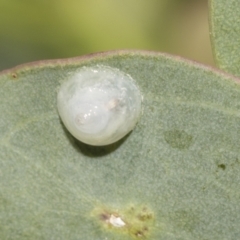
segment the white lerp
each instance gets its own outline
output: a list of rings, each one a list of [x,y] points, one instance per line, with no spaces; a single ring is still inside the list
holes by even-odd
[[[57,98],[57,103],[59,114],[64,124],[68,130],[74,137],[83,142],[92,145],[106,145],[117,141],[131,131],[135,126],[141,114],[141,101],[142,97],[140,91],[135,82],[131,77],[118,69],[98,65],[94,67],[83,67],[80,69],[62,84],[59,90]]]

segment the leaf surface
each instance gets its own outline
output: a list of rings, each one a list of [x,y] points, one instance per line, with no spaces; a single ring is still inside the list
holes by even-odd
[[[237,76],[240,76],[240,17],[239,13],[240,9],[240,5],[238,0],[231,0],[227,1],[223,0],[209,0],[210,14],[210,26],[211,32],[210,32],[213,51],[215,58],[217,66],[222,69]]]
[[[197,239],[237,239],[240,235],[239,223],[240,219],[240,181],[240,89],[239,80],[212,69],[175,57],[158,53],[131,51],[115,51],[71,59],[33,63],[5,71],[0,74],[0,184],[0,239],[82,239],[86,240],[101,239]],[[101,147],[88,146],[74,139],[63,126],[59,118],[56,107],[57,90],[62,82],[81,66],[103,65],[117,68],[133,77],[141,90],[143,97],[143,111],[142,116],[135,129],[127,137],[112,145]],[[117,217],[126,224],[121,227],[116,226]]]

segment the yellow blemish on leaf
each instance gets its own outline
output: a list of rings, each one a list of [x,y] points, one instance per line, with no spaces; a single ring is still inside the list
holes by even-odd
[[[148,208],[149,207],[136,205],[131,205],[120,209],[116,209],[104,206],[105,207],[97,207],[92,211],[91,215],[105,231],[108,231],[120,234],[125,234],[129,235],[134,239],[148,239],[152,232],[154,227],[155,220],[153,211]]]

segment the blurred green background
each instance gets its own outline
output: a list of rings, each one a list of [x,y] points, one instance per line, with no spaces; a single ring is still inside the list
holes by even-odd
[[[33,61],[45,59],[62,58],[72,57],[95,52],[112,50],[117,49],[142,49],[166,52],[178,55],[204,63],[213,65],[213,62],[209,37],[208,20],[208,11],[207,0],[0,0],[0,70],[12,67],[18,64]]]

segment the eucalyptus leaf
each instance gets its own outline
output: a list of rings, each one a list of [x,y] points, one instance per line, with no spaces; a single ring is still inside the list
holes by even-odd
[[[213,48],[213,53],[215,57],[216,63],[218,67],[224,70],[237,76],[240,76],[240,14],[239,16],[240,8],[240,4],[239,0],[227,0],[229,1],[221,0],[209,0],[210,14],[210,26],[211,30],[210,35]]]
[[[91,55],[73,59],[40,62],[24,65],[5,71],[0,74],[0,202],[0,239],[81,239],[85,240],[110,239],[162,239],[166,240],[195,239],[239,239],[240,235],[240,190],[240,89],[239,80],[216,70],[169,55],[140,51],[117,51]],[[94,66],[96,65],[116,68],[130,75],[137,82],[143,97],[142,116],[134,130],[122,140],[111,145],[100,147],[89,146],[78,141],[66,130],[59,117],[56,106],[57,92],[61,83],[83,66]]]

